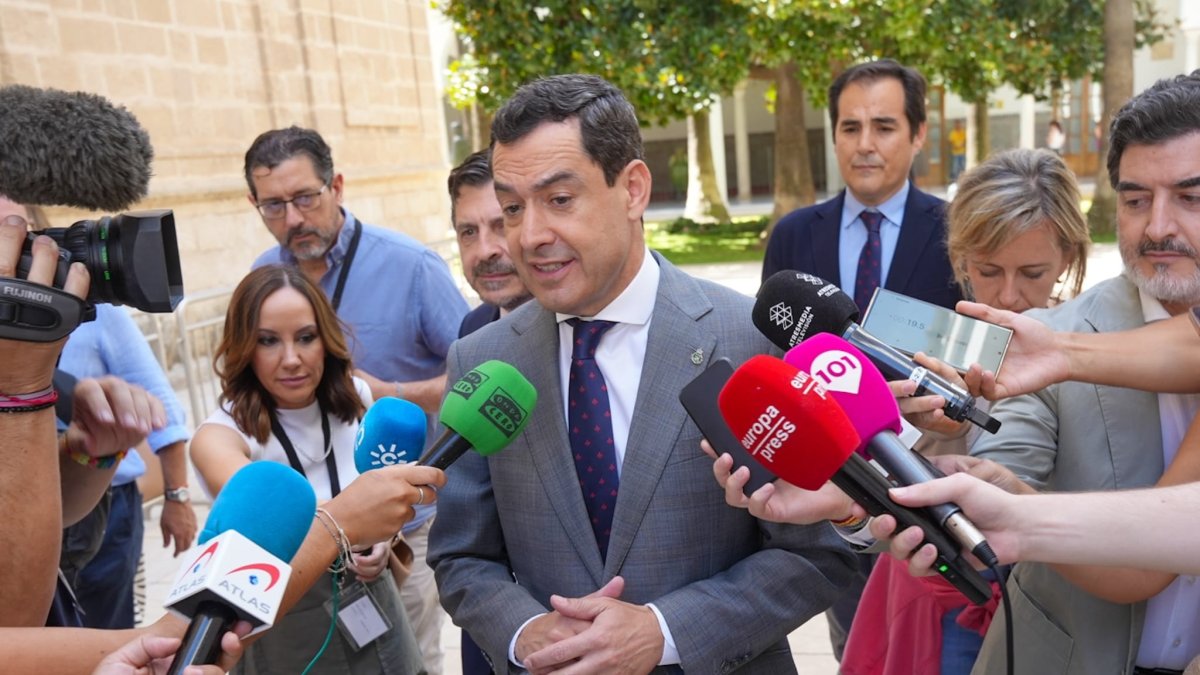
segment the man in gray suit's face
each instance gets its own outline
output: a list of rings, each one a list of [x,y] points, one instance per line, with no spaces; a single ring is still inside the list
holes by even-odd
[[[545,122],[511,144],[495,143],[492,162],[496,193],[503,213],[509,249],[523,282],[544,307],[558,313],[592,316],[620,295],[642,266],[645,246],[641,219],[650,195],[651,176],[642,159],[632,159],[611,178],[584,148],[578,116],[559,122]]]

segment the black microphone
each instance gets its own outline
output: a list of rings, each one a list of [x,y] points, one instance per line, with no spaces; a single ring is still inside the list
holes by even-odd
[[[0,193],[17,203],[29,205],[65,205],[93,211],[120,211],[147,195],[153,152],[148,134],[130,112],[95,94],[9,85],[0,88],[0,180]]]
[[[771,341],[785,351],[816,333],[826,332],[841,336],[868,356],[889,376],[913,380],[917,383],[916,395],[932,394],[942,396],[946,402],[943,410],[947,417],[955,421],[969,421],[992,434],[999,430],[1000,422],[976,407],[975,400],[970,394],[914,362],[911,358],[868,333],[856,323],[859,316],[858,307],[851,298],[835,285],[816,276],[784,269],[764,281],[758,292],[752,315],[753,324]]]
[[[513,366],[498,360],[490,360],[467,372],[451,386],[440,412],[439,420],[448,430],[417,460],[417,464],[444,470],[468,450],[473,449],[484,457],[498,452],[508,445],[525,427],[536,403],[537,391],[529,381]]]

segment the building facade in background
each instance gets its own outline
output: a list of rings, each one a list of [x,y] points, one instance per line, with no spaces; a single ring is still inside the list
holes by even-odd
[[[149,132],[156,154],[149,196],[133,208],[172,208],[175,212],[187,293],[234,285],[248,270],[255,254],[275,243],[246,199],[247,187],[241,174],[244,150],[261,131],[295,124],[317,129],[332,146],[338,169],[347,176],[346,205],[362,218],[430,242],[448,238],[449,216],[443,189],[448,162],[444,114],[435,80],[441,69],[432,62],[428,25],[429,4],[420,0],[357,0],[353,3],[303,0],[0,0],[0,83],[96,92],[131,110]],[[49,216],[56,227],[98,214],[51,208]]]

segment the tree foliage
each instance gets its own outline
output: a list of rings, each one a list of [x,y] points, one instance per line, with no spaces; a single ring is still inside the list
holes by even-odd
[[[747,37],[739,32],[726,3],[663,3],[644,0],[593,0],[583,3],[566,0],[543,0],[535,6],[514,0],[448,0],[440,9],[454,21],[473,54],[452,64],[451,99],[460,103],[474,100],[493,111],[522,84],[540,76],[577,72],[600,75],[622,89],[637,109],[643,123],[663,124],[706,108],[747,76],[749,53]]]

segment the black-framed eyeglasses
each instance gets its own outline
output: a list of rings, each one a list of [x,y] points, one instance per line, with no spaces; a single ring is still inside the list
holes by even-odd
[[[318,191],[297,195],[287,200],[270,200],[257,203],[256,208],[265,219],[274,220],[285,217],[287,205],[292,204],[301,212],[312,211],[320,206],[322,196],[329,186],[324,184]]]

